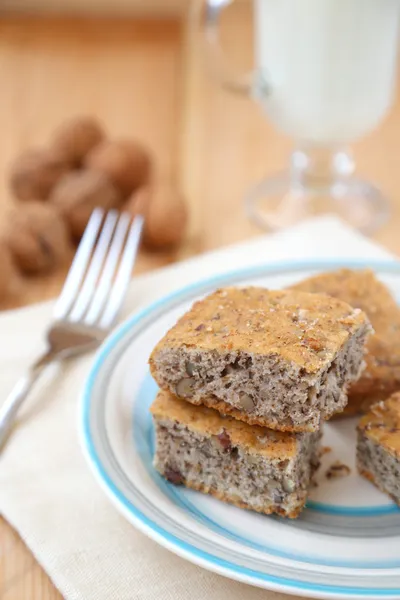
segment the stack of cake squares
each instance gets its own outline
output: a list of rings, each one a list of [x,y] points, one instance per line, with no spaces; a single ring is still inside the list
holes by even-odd
[[[306,501],[313,473],[319,462],[319,444],[323,421],[342,411],[347,403],[347,387],[358,379],[364,366],[365,345],[372,328],[365,313],[341,300],[324,295],[294,290],[271,291],[264,288],[250,287],[220,289],[196,303],[172,328],[157,345],[150,358],[151,372],[161,389],[151,408],[156,432],[155,468],[173,484],[181,484],[241,507],[268,514],[273,513],[293,518],[298,516]]]

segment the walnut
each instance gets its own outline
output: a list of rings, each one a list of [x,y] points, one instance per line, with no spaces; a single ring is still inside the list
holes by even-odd
[[[329,467],[325,474],[327,479],[335,479],[345,477],[350,475],[351,471],[349,466],[337,460]]]
[[[180,485],[184,483],[184,479],[179,470],[173,469],[167,465],[164,470],[164,475],[167,480],[176,485]]]
[[[9,184],[12,192],[16,198],[23,201],[34,200],[46,200],[49,196],[54,186],[59,180],[69,169],[67,162],[64,156],[58,152],[41,149],[27,151],[19,156],[11,167]]]
[[[143,242],[144,246],[151,250],[158,250],[169,249],[178,246],[181,242],[183,238],[188,218],[187,209],[181,194],[168,183],[159,182],[152,185],[146,186],[142,188],[137,192],[132,195],[125,207],[126,210],[132,214],[143,214],[145,219],[143,235]]]
[[[232,448],[231,440],[229,435],[224,428],[217,436],[216,436],[218,440],[224,451],[230,451]]]
[[[125,140],[118,140],[116,141],[105,141],[94,148],[87,156],[85,160],[85,165],[92,169],[98,170],[106,174],[120,190],[125,199],[136,189],[148,182],[150,176],[151,166],[151,160],[149,155],[145,149],[137,142]]]
[[[1,262],[0,277],[0,301],[4,300],[8,296],[12,293],[16,279],[16,270],[12,258],[10,250],[8,246],[4,240],[0,240],[0,258]]]
[[[177,397],[184,398],[189,398],[193,396],[195,391],[194,387],[195,383],[194,378],[190,377],[186,377],[179,380],[176,386],[175,391]]]
[[[10,212],[4,233],[4,238],[16,264],[23,273],[35,273],[52,271],[65,262],[70,256],[71,246],[66,225],[61,217],[53,206],[39,202],[32,201],[21,207],[16,207]]]
[[[98,122],[94,118],[82,116],[67,121],[56,130],[52,143],[52,148],[64,156],[69,163],[74,166],[80,166],[86,155],[97,145],[104,139],[104,133]]]
[[[65,219],[74,238],[80,239],[84,231],[94,207],[100,207],[107,210],[108,209],[119,207],[121,203],[121,196],[117,189],[105,175],[99,172],[88,170],[77,170],[69,173],[62,178],[53,191],[50,200],[57,208]]]

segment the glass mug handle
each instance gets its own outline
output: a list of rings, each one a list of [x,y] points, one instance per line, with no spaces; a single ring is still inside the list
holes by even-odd
[[[234,0],[205,0],[204,29],[206,48],[209,55],[209,63],[214,75],[223,88],[235,93],[243,95],[247,95],[258,98],[265,98],[270,92],[270,87],[267,81],[263,75],[257,71],[242,75],[234,75],[227,65],[220,43],[219,36],[219,22],[222,11],[228,6],[233,4]]]

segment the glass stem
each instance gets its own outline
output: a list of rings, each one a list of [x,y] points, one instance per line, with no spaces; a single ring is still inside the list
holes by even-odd
[[[331,190],[334,186],[345,182],[354,171],[354,162],[350,152],[346,148],[332,147],[324,147],[304,144],[296,147],[292,154],[290,172],[292,187],[298,189],[314,192],[318,192]]]

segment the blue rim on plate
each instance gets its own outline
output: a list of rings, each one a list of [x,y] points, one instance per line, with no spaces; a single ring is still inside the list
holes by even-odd
[[[271,544],[271,540],[267,540],[269,544],[251,541],[243,535],[229,529],[208,515],[205,511],[198,508],[188,496],[184,487],[171,485],[153,468],[152,462],[155,446],[154,430],[149,408],[156,394],[157,386],[149,372],[144,379],[137,394],[140,401],[136,402],[133,411],[134,416],[132,425],[133,443],[148,475],[159,489],[177,505],[192,516],[195,520],[204,525],[209,529],[231,540],[252,549],[266,553],[272,556],[314,565],[341,567],[359,569],[377,569],[400,568],[400,560],[379,562],[374,558],[365,562],[354,560],[339,561],[325,560],[315,555],[297,554],[293,551],[282,550]],[[400,510],[396,505],[392,504],[368,508],[364,507],[338,507],[317,502],[308,502],[307,506],[314,511],[349,517],[349,523],[357,523],[355,535],[359,535],[361,530],[368,526],[363,516],[379,517],[379,529],[383,531],[383,524],[380,517],[386,514],[396,513],[396,533],[398,533],[398,523],[400,515]],[[268,519],[273,519],[279,522],[286,519],[270,515]],[[326,529],[336,531],[337,523]],[[291,526],[297,525],[299,520],[295,520]],[[386,529],[394,526],[389,523]],[[310,530],[309,522],[305,528]]]
[[[84,449],[97,478],[106,492],[114,498],[122,510],[139,529],[173,552],[199,565],[231,578],[264,587],[267,582],[270,589],[317,596],[320,591],[328,598],[329,594],[357,597],[400,597],[400,580],[398,588],[367,588],[320,584],[302,581],[290,578],[277,577],[247,568],[220,558],[202,550],[180,539],[147,517],[123,494],[106,472],[98,455],[92,435],[90,419],[93,389],[97,378],[108,356],[134,326],[163,308],[172,306],[177,302],[201,293],[212,288],[267,275],[282,274],[286,272],[334,270],[340,268],[368,268],[389,274],[400,275],[400,262],[393,260],[378,261],[352,260],[305,260],[303,261],[288,261],[238,270],[223,274],[189,285],[154,302],[128,319],[106,340],[97,353],[83,391],[81,421]]]

